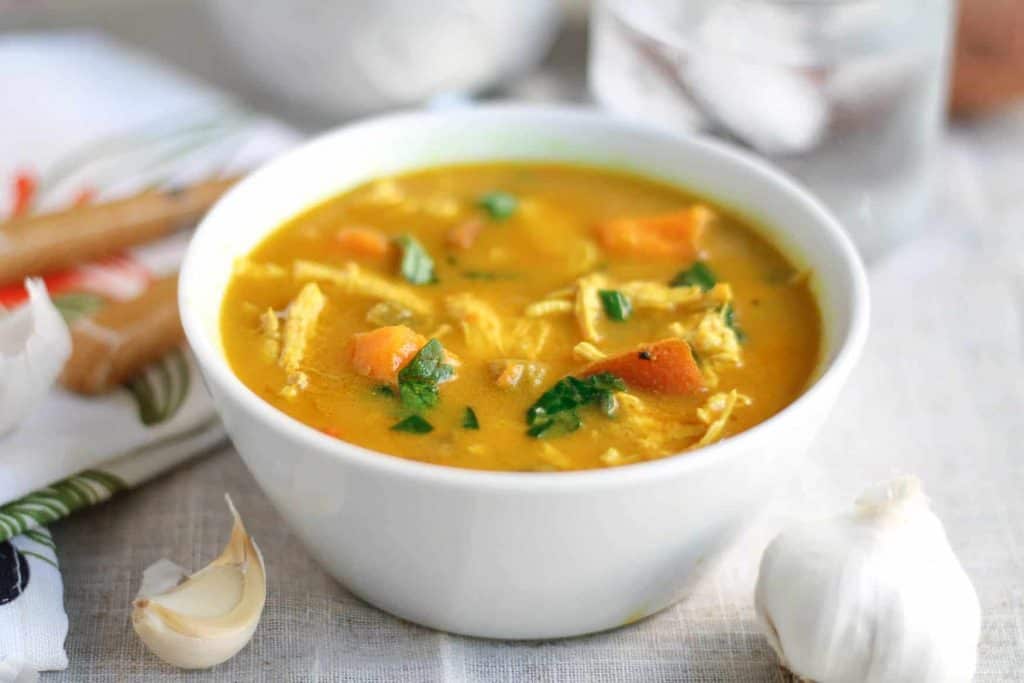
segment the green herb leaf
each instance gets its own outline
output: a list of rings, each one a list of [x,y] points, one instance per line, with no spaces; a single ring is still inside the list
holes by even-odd
[[[583,379],[570,376],[563,378],[543,394],[538,399],[527,411],[526,420],[529,427],[527,434],[536,438],[558,433],[568,433],[578,429],[583,422],[575,410],[588,405],[597,405],[608,415],[612,414],[617,406],[613,393],[626,390],[625,382],[611,373],[600,373]]]
[[[516,212],[519,202],[516,196],[503,191],[492,191],[479,197],[477,203],[479,207],[486,211],[490,218],[497,221],[503,221],[508,219]]]
[[[599,290],[599,294],[607,317],[611,320],[620,322],[628,320],[632,312],[632,305],[629,299],[618,290]]]
[[[669,284],[674,287],[685,286],[699,286],[702,290],[707,291],[713,288],[717,282],[717,278],[711,269],[703,261],[696,261],[689,269],[681,271],[671,280]]]
[[[400,265],[400,272],[407,281],[415,285],[423,285],[437,282],[434,267],[434,261],[420,242],[409,234],[398,236],[396,242],[402,251],[402,257]]]
[[[403,405],[412,412],[417,413],[435,406],[439,399],[438,384],[452,377],[454,373],[452,366],[445,363],[444,349],[438,339],[430,339],[398,374],[399,395]]]
[[[473,408],[467,406],[464,415],[462,422],[462,428],[470,430],[479,430],[480,428],[477,417]]]
[[[433,430],[433,426],[421,416],[417,415],[412,415],[391,426],[390,430],[421,434],[428,433]]]
[[[722,307],[722,312],[725,324],[735,333],[738,342],[743,343],[748,339],[746,334],[736,321],[735,311],[731,303],[727,303]]]
[[[390,397],[395,397],[395,390],[391,386],[382,384],[377,386],[373,388],[373,393],[379,396]]]

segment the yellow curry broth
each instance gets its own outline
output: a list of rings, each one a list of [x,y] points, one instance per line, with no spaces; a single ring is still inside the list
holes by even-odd
[[[665,284],[690,264],[667,258],[626,258],[605,252],[594,240],[594,226],[609,219],[664,213],[694,204],[696,200],[675,188],[616,172],[563,165],[497,163],[431,169],[370,183],[313,207],[288,222],[252,251],[247,261],[257,267],[237,269],[222,305],[222,335],[227,357],[235,373],[257,394],[294,418],[354,444],[416,460],[477,469],[534,471],[595,468],[657,458],[697,445],[708,428],[697,413],[713,394],[734,390],[749,400],[749,405],[736,404],[720,436],[734,434],[761,422],[792,402],[805,387],[819,358],[820,318],[812,294],[780,253],[729,212],[715,207],[715,218],[701,238],[702,257],[720,281],[731,286],[736,321],[745,334],[741,366],[718,368],[718,385],[689,396],[630,390],[642,403],[642,421],[631,403],[610,419],[593,406],[577,410],[583,424],[578,431],[539,438],[528,437],[525,414],[530,404],[562,377],[579,373],[586,363],[572,352],[582,334],[574,314],[555,314],[523,322],[526,307],[596,271],[614,284],[637,279]],[[351,260],[428,300],[435,311],[409,325],[426,338],[436,332],[445,349],[460,360],[456,379],[441,385],[439,405],[421,414],[435,429],[423,434],[394,431],[390,428],[407,414],[396,397],[381,394],[378,383],[354,372],[348,351],[352,335],[379,327],[366,320],[375,298],[345,294],[330,282],[317,282],[327,301],[305,349],[302,367],[309,381],[290,398],[281,394],[290,377],[266,350],[261,316],[268,308],[283,312],[306,283],[290,275],[295,260],[307,260],[339,268]],[[349,226],[369,227],[391,236],[413,234],[434,260],[437,283],[417,286],[404,282],[398,271],[398,256],[358,259],[338,247],[337,232]],[[596,324],[604,338],[594,345],[608,354],[671,336],[671,324],[692,314],[642,309],[622,323],[602,317]],[[502,324],[500,350],[466,338],[458,318],[446,313],[445,298],[468,292],[495,311]],[[536,387],[524,379],[514,390],[497,387],[490,365],[495,359],[527,357],[544,326],[549,330],[538,356],[547,374]],[[478,205],[479,197],[497,188],[518,198],[518,209],[506,220],[492,220]],[[477,218],[485,222],[477,239],[467,251],[449,247],[445,236],[456,224]],[[475,411],[480,430],[461,427],[467,405]],[[260,264],[278,264],[282,271],[270,273]]]

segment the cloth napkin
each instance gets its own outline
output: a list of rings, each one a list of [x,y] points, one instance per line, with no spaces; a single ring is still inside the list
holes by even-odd
[[[4,74],[4,106],[0,108],[0,219],[121,196],[163,184],[181,184],[242,171],[296,143],[298,136],[284,126],[253,114],[206,85],[107,39],[88,33],[13,35],[0,40],[0,73]],[[0,681],[20,663],[37,670],[64,667],[63,641],[67,626],[61,603],[60,577],[48,532],[39,527],[143,482],[220,444],[226,438],[188,351],[182,347],[118,390],[103,397],[81,397],[55,387],[43,405],[11,434],[0,438],[0,562],[5,548],[17,547],[33,578],[26,590],[0,605]],[[95,310],[107,301],[131,298],[142,292],[153,278],[176,271],[189,238],[185,233],[68,271],[48,274],[45,279],[54,302],[68,321]],[[0,307],[15,307],[26,299],[22,286],[0,288]]]

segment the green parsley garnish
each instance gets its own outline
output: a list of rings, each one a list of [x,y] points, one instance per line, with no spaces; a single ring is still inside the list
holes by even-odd
[[[703,261],[696,261],[689,269],[679,272],[669,283],[671,287],[688,286],[699,286],[702,290],[707,291],[713,288],[717,282],[717,278],[711,269]]]
[[[428,433],[433,430],[433,426],[421,416],[417,415],[411,415],[391,426],[390,430],[421,434]]]
[[[423,285],[437,282],[434,267],[434,261],[420,242],[410,235],[406,234],[396,238],[396,242],[403,252],[400,265],[400,272],[407,281],[415,285]]]
[[[470,430],[479,430],[480,428],[477,417],[473,408],[467,406],[464,415],[462,422],[462,428]]]
[[[618,377],[610,373],[600,373],[583,379],[570,376],[563,378],[543,394],[538,399],[526,412],[527,435],[537,438],[560,433],[568,433],[578,430],[582,423],[576,409],[589,405],[598,405],[607,416],[613,414],[616,408],[614,393],[626,389],[625,383]]]
[[[618,290],[599,290],[599,294],[606,314],[609,319],[615,321],[626,321],[631,316],[632,310],[632,305],[629,299]]]
[[[503,191],[491,191],[479,197],[477,201],[478,206],[486,212],[490,218],[496,221],[504,221],[511,217],[517,209],[519,201],[514,195]]]
[[[520,274],[513,272],[504,272],[480,270],[464,270],[459,274],[464,278],[469,280],[486,281],[512,280],[518,278]]]
[[[391,386],[382,384],[374,387],[373,389],[373,393],[379,396],[390,397],[395,397],[395,391]]]
[[[728,303],[723,306],[722,311],[724,321],[726,325],[733,330],[738,342],[743,343],[748,339],[746,334],[736,321],[735,311],[731,303]]]
[[[430,339],[398,374],[399,395],[403,406],[412,412],[417,413],[435,406],[439,399],[438,385],[454,375],[453,367],[444,362],[445,356],[441,343],[436,339]]]

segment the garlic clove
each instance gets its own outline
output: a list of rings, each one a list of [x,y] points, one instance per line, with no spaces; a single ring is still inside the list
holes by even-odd
[[[225,496],[235,522],[230,539],[221,555],[207,566],[178,583],[183,573],[177,566],[163,559],[145,571],[140,596],[133,603],[132,621],[136,632],[149,649],[163,660],[178,667],[191,669],[212,667],[232,657],[249,642],[260,620],[266,597],[265,565],[259,549],[247,532],[229,497]],[[157,591],[147,595],[146,590]]]
[[[800,678],[825,683],[957,683],[970,680],[975,669],[980,628],[980,608],[975,590],[952,550],[940,521],[930,510],[918,479],[909,476],[872,487],[859,498],[853,512],[824,520],[797,525],[780,533],[764,551],[754,599],[759,622],[782,664]]]
[[[71,337],[66,323],[48,296],[45,284],[40,279],[27,279],[24,283],[30,297],[25,304],[5,314],[0,306],[0,436],[12,430],[31,412],[38,406],[54,383],[71,352]]]

